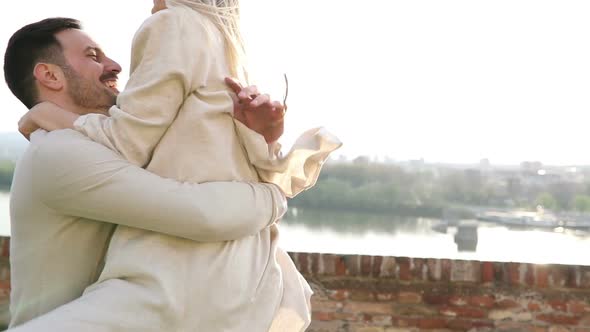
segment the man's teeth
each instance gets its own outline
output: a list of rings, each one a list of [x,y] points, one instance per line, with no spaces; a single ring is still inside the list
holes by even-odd
[[[114,81],[107,81],[106,80],[105,85],[110,88],[115,88],[117,87],[117,83]]]

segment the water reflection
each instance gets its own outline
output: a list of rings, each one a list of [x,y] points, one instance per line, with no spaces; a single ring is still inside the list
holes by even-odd
[[[360,234],[373,232],[395,234],[403,232],[435,233],[431,229],[440,222],[436,219],[394,216],[362,213],[303,209],[291,208],[284,220],[293,225],[302,225],[311,230],[331,230],[340,233],[351,233]]]
[[[451,218],[444,220],[329,211],[299,210],[291,208],[289,213],[281,223],[281,246],[289,251],[349,254],[382,255],[387,256],[462,259],[490,261],[569,264],[580,265],[590,265],[590,236],[584,231],[561,228],[554,229],[507,226],[492,222],[469,220],[459,220]],[[8,194],[0,194],[0,234],[7,236],[10,232],[8,213]]]
[[[466,259],[490,261],[573,264],[580,265],[590,265],[590,258],[585,254],[590,248],[590,238],[586,232],[560,229],[542,229],[510,227],[496,223],[471,220],[458,220],[446,221],[434,219],[389,216],[342,212],[301,210],[288,214],[282,224],[282,246],[292,251],[350,254],[385,255],[434,258]]]

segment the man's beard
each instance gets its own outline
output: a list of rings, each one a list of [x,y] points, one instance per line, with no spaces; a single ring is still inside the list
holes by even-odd
[[[105,87],[97,85],[94,81],[91,81],[82,77],[74,70],[66,67],[63,71],[68,83],[68,94],[72,100],[78,107],[95,110],[100,110],[106,113],[112,106],[116,104],[116,94]]]

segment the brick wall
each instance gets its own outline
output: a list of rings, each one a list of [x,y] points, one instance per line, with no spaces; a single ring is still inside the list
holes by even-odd
[[[557,265],[543,265],[393,257],[291,253],[294,262],[313,287],[315,294],[312,299],[313,311],[313,322],[308,332],[390,332],[413,331],[481,331],[590,332],[590,267]],[[9,238],[0,237],[0,327],[7,322],[10,283],[9,266]]]
[[[567,331],[590,332],[590,267],[555,265],[540,265],[516,263],[503,263],[394,257],[292,253],[292,257],[297,267],[312,285],[315,295],[312,300],[314,320],[309,332],[349,331],[370,332],[426,331],[512,331],[557,332]]]
[[[4,328],[8,325],[9,319],[9,309],[10,277],[9,248],[10,250],[10,239],[6,237],[0,237],[0,329]]]

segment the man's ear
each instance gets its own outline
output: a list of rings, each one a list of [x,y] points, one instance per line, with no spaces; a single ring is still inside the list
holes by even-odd
[[[46,88],[51,90],[58,91],[64,88],[65,80],[64,74],[62,69],[58,66],[54,64],[42,63],[37,63],[34,68],[33,74],[36,79],[40,85]]]

